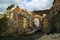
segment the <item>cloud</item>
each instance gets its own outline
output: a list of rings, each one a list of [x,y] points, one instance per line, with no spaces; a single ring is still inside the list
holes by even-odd
[[[48,9],[52,6],[54,5],[52,4],[54,0],[33,0],[29,2],[24,2],[26,3],[25,6],[26,4],[25,8],[28,10],[34,11],[35,10],[44,10]]]
[[[19,6],[28,10],[29,11],[39,10],[43,10],[50,9],[51,5],[52,6],[54,5],[52,4],[54,0],[0,0],[0,11],[4,12],[7,7],[11,4],[19,5]]]

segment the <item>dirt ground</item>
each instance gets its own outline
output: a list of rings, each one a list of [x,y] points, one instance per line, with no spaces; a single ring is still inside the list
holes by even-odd
[[[60,40],[60,33],[56,33],[47,35],[44,35],[39,32],[36,33],[28,36],[13,36],[9,35],[11,36],[7,36],[1,37],[0,35],[0,40]]]

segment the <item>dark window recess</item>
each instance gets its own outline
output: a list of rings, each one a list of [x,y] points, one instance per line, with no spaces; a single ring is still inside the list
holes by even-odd
[[[60,10],[58,12],[60,15]]]
[[[23,14],[21,13],[18,14],[18,19],[22,19],[21,20],[23,19]]]

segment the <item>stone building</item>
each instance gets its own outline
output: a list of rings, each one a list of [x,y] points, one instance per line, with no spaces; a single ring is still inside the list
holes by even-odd
[[[19,34],[22,30],[22,32],[27,32],[25,31],[30,32],[31,32],[31,30],[32,28],[33,30],[32,31],[35,31],[36,30],[32,27],[34,27],[33,24],[34,18],[38,18],[40,22],[42,20],[41,16],[38,15],[28,11],[25,9],[21,8],[18,6],[12,6],[14,7],[9,7],[8,10],[7,9],[5,13],[7,18],[8,18],[8,23],[7,21],[8,25],[9,26],[10,26],[8,29],[8,33],[11,33],[16,31],[17,29]],[[11,9],[10,10],[10,8],[11,8]],[[12,28],[13,28],[13,29],[12,30]]]

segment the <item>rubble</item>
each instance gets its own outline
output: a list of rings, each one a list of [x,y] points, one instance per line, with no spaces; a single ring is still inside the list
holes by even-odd
[[[37,39],[34,40],[60,40],[60,33],[57,34],[56,32],[55,34],[51,34],[43,36]]]

